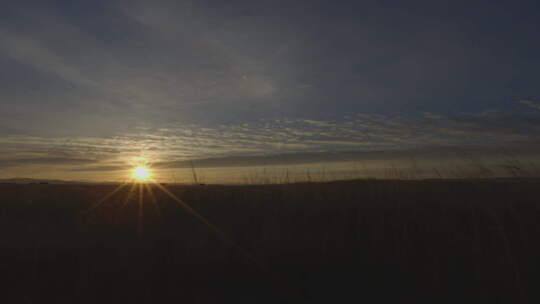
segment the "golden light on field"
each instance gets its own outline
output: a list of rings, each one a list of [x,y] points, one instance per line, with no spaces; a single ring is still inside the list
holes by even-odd
[[[132,177],[137,180],[140,181],[144,181],[151,177],[151,173],[148,167],[142,166],[137,166],[139,167],[135,167],[132,171]]]

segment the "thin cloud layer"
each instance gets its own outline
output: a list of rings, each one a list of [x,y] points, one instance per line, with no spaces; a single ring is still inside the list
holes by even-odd
[[[524,112],[518,120],[516,115],[495,110],[452,117],[425,112],[424,117],[411,117],[358,114],[343,121],[327,121],[308,119],[261,120],[257,122],[223,125],[211,128],[198,125],[171,126],[159,129],[143,128],[133,132],[105,138],[93,137],[77,137],[53,138],[18,136],[5,137],[0,140],[3,156],[0,165],[5,168],[39,165],[79,172],[126,171],[136,158],[145,158],[156,168],[168,169],[179,168],[190,168],[193,162],[202,168],[246,166],[258,166],[267,164],[292,165],[322,162],[339,162],[366,159],[377,159],[381,152],[386,151],[383,158],[391,159],[413,154],[420,154],[424,157],[433,157],[438,154],[473,149],[486,154],[502,151],[501,146],[510,151],[514,150],[522,152],[537,145],[540,134],[540,116]]]
[[[540,103],[529,100],[524,100],[520,101],[520,103],[528,106],[534,109],[540,110]]]
[[[465,148],[474,146],[487,151],[496,146],[522,150],[538,142],[540,98],[536,77],[540,64],[540,43],[536,36],[539,20],[535,1],[478,1],[464,5],[458,1],[443,3],[419,0],[402,4],[377,1],[249,1],[173,0],[151,1],[138,0],[52,1],[23,0],[6,4],[0,12],[0,162],[2,176],[33,174],[37,172],[75,172],[79,175],[119,171],[131,164],[136,157],[146,157],[160,167],[183,167],[193,158],[206,167],[254,166],[259,162],[274,162],[272,154],[287,164],[332,160],[332,153],[382,151],[410,151]]]

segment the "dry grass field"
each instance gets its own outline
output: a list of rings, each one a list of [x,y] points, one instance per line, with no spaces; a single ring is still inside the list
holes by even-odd
[[[115,189],[118,185],[28,185],[0,184],[0,270],[3,303],[516,303],[539,303],[540,294],[537,283],[540,279],[540,180],[480,179],[416,181],[368,180],[272,185],[220,186],[192,186],[166,185],[172,194],[188,204],[209,222],[199,219],[157,186],[126,186],[104,200],[100,200]]]

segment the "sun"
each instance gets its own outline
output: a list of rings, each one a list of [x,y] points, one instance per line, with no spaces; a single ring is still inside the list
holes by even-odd
[[[143,181],[148,179],[151,175],[150,169],[144,166],[137,166],[139,167],[135,167],[132,171],[132,177],[137,180],[139,181]]]

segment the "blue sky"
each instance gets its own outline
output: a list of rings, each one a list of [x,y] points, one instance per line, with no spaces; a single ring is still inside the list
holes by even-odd
[[[444,151],[470,149],[493,151],[498,147],[518,151],[534,150],[540,134],[540,95],[537,76],[540,69],[539,9],[536,1],[203,1],[11,1],[4,5],[0,17],[0,177],[47,176],[74,178],[98,178],[99,174],[110,176],[140,156],[153,163],[173,166],[192,159],[217,159],[223,167],[234,157],[244,157],[250,165],[256,165],[256,157],[297,153],[307,159],[325,160],[324,153],[388,151]]]

